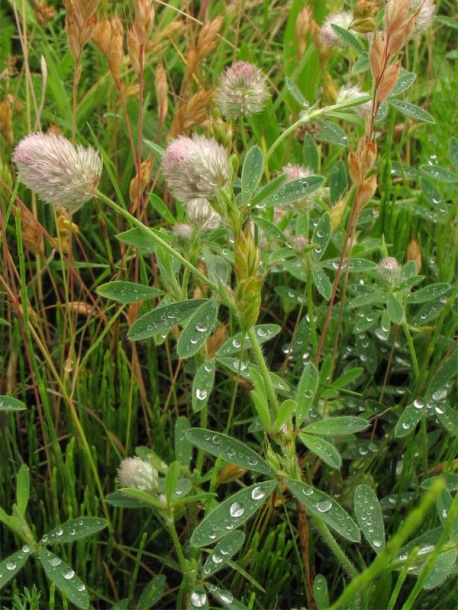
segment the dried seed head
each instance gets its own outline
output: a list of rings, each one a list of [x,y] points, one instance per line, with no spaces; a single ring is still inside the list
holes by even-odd
[[[401,61],[399,60],[390,65],[384,72],[376,90],[376,98],[377,104],[381,104],[389,95],[395,86],[397,81],[399,77],[401,66]]]
[[[102,160],[98,152],[91,147],[85,148],[79,145],[75,147],[72,143],[62,136],[51,133],[46,134],[39,132],[27,136],[20,141],[13,153],[13,159],[17,166],[21,179],[27,187],[37,192],[40,197],[46,202],[51,203],[57,208],[67,208],[70,212],[74,212],[93,196],[102,172]]]
[[[401,271],[401,267],[396,258],[392,257],[386,257],[380,261],[378,268],[379,274],[384,283],[391,287],[395,286],[399,283],[400,279]]]
[[[212,98],[212,92],[202,89],[194,94],[187,102],[180,107],[172,123],[171,134],[176,137],[179,134],[186,133],[198,126],[208,124],[209,114],[208,105]]]
[[[12,117],[12,103],[11,98],[7,97],[0,102],[0,134],[6,141],[10,148],[13,144],[14,139]]]
[[[168,89],[166,73],[162,63],[159,63],[156,68],[155,79],[155,86],[156,94],[158,105],[158,117],[159,123],[163,123],[167,116],[168,108]]]
[[[199,34],[197,43],[196,54],[199,61],[204,58],[210,55],[212,51],[216,48],[217,42],[217,36],[223,24],[223,16],[218,16],[213,20],[205,22]]]
[[[223,116],[229,118],[237,118],[245,116],[250,116],[263,110],[270,95],[268,89],[266,78],[256,66],[247,62],[239,61],[233,64],[225,71],[220,80],[219,87],[215,95],[215,100]]]
[[[332,27],[332,24],[336,25],[344,29],[348,30],[353,20],[353,15],[349,12],[340,12],[336,13],[333,13],[328,16],[322,26],[320,32],[321,38],[324,44],[331,47],[345,48],[345,44]]]
[[[167,148],[164,155],[162,166],[167,184],[170,190],[175,197],[185,202],[197,198],[211,199],[217,194],[218,190],[227,183],[229,176],[229,165],[227,151],[215,141],[195,134],[190,138],[181,136],[174,140]]]
[[[133,26],[136,31],[138,40],[140,45],[144,46],[148,40],[154,27],[154,20],[155,12],[152,0],[134,0],[135,12],[135,21]]]
[[[118,470],[118,481],[120,486],[138,489],[142,491],[151,492],[156,492],[158,488],[159,479],[157,470],[148,462],[138,457],[124,459],[121,463]]]
[[[223,222],[222,218],[213,208],[207,199],[201,198],[195,198],[186,202],[185,209],[186,214],[190,223],[201,232],[209,232],[221,226]]]
[[[90,38],[97,22],[97,11],[99,0],[64,0],[64,4],[66,9],[66,18],[65,23],[67,34],[69,47],[72,54],[76,61],[79,61],[83,47]]]
[[[366,179],[362,185],[359,189],[359,193],[358,206],[360,211],[370,202],[374,195],[377,188],[377,178],[376,174],[374,174]]]
[[[140,181],[138,174],[131,180],[129,188],[129,196],[131,203],[135,203],[139,195],[139,186],[140,188],[140,196],[142,195],[148,184],[151,178],[153,164],[151,160],[146,160],[141,163],[140,170]]]
[[[422,266],[422,261],[421,250],[417,240],[414,239],[409,242],[407,249],[407,260],[415,260],[416,266],[417,274],[419,274]]]

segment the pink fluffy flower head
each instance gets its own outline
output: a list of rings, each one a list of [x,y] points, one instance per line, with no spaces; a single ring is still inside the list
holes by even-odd
[[[192,138],[181,136],[171,142],[165,151],[162,166],[167,185],[174,196],[184,202],[197,198],[211,199],[217,194],[218,190],[227,183],[229,176],[229,164],[227,152],[216,140],[193,134]]]
[[[344,48],[345,44],[338,34],[337,34],[332,27],[332,23],[346,30],[348,30],[353,20],[353,15],[349,12],[339,12],[337,13],[333,13],[328,16],[320,29],[320,35],[322,40],[327,46],[334,47]]]
[[[37,192],[41,199],[47,203],[52,203],[57,208],[66,208],[72,213],[76,211],[93,196],[102,172],[102,160],[98,152],[91,147],[85,148],[80,145],[75,146],[68,140],[62,136],[51,133],[46,134],[39,132],[27,136],[22,139],[14,150],[13,159],[17,166],[21,179],[27,187]]]
[[[414,35],[419,35],[425,32],[431,25],[434,18],[435,8],[434,0],[410,0],[410,10],[413,12],[415,21]]]
[[[237,61],[228,68],[221,77],[218,89],[215,96],[215,100],[223,116],[229,118],[237,118],[251,115],[260,112],[264,108],[269,97],[269,93],[266,79],[262,72],[254,65],[250,63],[242,61]]]
[[[392,257],[386,257],[379,262],[378,270],[381,278],[383,282],[389,286],[394,287],[399,283],[401,276],[401,267],[396,258]]]

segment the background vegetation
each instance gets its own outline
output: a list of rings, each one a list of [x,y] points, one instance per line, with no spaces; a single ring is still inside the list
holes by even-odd
[[[132,343],[126,333],[135,320],[158,305],[177,267],[162,251],[143,251],[115,237],[130,228],[127,220],[96,199],[71,217],[45,205],[17,181],[11,154],[20,138],[33,131],[59,130],[68,138],[103,151],[105,168],[99,189],[150,227],[165,230],[171,244],[191,260],[195,253],[171,229],[186,220],[184,207],[168,193],[160,170],[161,150],[174,137],[196,131],[215,138],[238,155],[241,168],[247,149],[257,144],[264,153],[301,116],[301,95],[311,107],[333,104],[339,87],[357,84],[371,92],[366,37],[354,32],[356,43],[324,51],[318,48],[308,18],[321,25],[330,12],[353,8],[343,1],[155,2],[155,20],[138,77],[124,45],[120,78],[115,80],[99,47],[89,40],[82,50],[80,78],[75,78],[75,59],[69,49],[63,4],[52,0],[48,4],[13,0],[1,2],[0,73],[1,326],[0,389],[2,396],[0,494],[2,509],[10,514],[28,480],[21,465],[29,467],[30,493],[23,515],[36,539],[67,521],[87,516],[107,520],[107,527],[87,538],[53,548],[86,585],[93,608],[176,608],[182,574],[174,547],[157,510],[114,507],[105,498],[116,490],[116,474],[121,460],[145,446],[168,465],[178,459],[188,470],[195,498],[175,515],[176,533],[189,556],[198,557],[188,544],[210,490],[220,502],[254,482],[251,472],[192,449],[183,431],[193,425],[226,434],[259,451],[264,437],[250,394],[254,382],[218,360],[214,385],[204,412],[193,406],[193,381],[201,358],[179,359],[176,348],[179,331]],[[452,608],[456,597],[454,540],[446,511],[456,515],[457,463],[456,374],[456,231],[458,152],[456,2],[439,0],[431,29],[409,42],[402,55],[403,75],[416,74],[415,82],[395,96],[428,112],[429,120],[388,103],[385,117],[376,125],[378,192],[360,214],[351,255],[362,270],[350,273],[345,290],[342,279],[318,361],[316,355],[329,303],[329,287],[342,249],[350,214],[348,156],[364,133],[364,121],[349,111],[308,124],[283,139],[265,166],[263,180],[268,183],[287,163],[304,164],[324,178],[327,191],[307,212],[288,211],[277,226],[292,241],[301,236],[316,247],[316,225],[325,212],[332,218],[332,233],[323,253],[301,268],[281,250],[281,233],[260,243],[266,275],[258,324],[275,324],[282,329],[262,348],[268,366],[289,388],[281,398],[292,398],[305,364],[315,361],[321,378],[309,422],[333,416],[359,416],[372,424],[363,433],[327,437],[343,458],[339,469],[302,444],[297,453],[307,479],[354,515],[354,491],[360,485],[371,487],[379,500],[387,540],[410,518],[415,522],[408,540],[424,535],[404,552],[429,546],[423,583],[417,579],[425,563],[387,560],[384,569],[366,577],[367,595],[338,607]],[[274,496],[244,527],[246,538],[237,555],[213,579],[248,608],[327,607],[324,580],[332,604],[354,578],[314,524],[301,525],[299,508],[288,494]],[[222,72],[234,60],[250,61],[266,73],[273,97],[263,112],[246,120],[243,138],[238,124],[223,121],[211,99]],[[74,607],[36,563],[29,561],[0,592],[6,608]],[[97,289],[116,279],[156,287],[158,296],[137,304],[104,298]],[[202,358],[209,359],[241,330],[237,318],[223,306]],[[365,529],[362,541],[338,543],[358,574],[375,563],[374,538]],[[397,291],[380,280],[376,265],[388,255],[403,264],[404,286],[396,293],[401,315],[388,297]],[[224,227],[201,237],[198,245],[232,262],[232,241]],[[127,32],[135,16],[131,0],[100,1],[98,18],[119,16]],[[1,520],[1,565],[24,544],[24,537]],[[445,486],[434,493],[435,510],[423,501],[436,476],[445,474]],[[141,195],[136,193],[139,141],[146,179]],[[186,297],[205,297],[201,284],[190,279]],[[211,604],[237,608],[237,604],[216,598]],[[257,214],[272,224],[272,210]],[[242,361],[245,355],[236,350],[226,355]]]

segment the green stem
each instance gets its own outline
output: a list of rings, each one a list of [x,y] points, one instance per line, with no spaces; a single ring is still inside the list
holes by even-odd
[[[145,232],[148,233],[155,242],[162,247],[172,256],[179,260],[184,267],[190,271],[206,285],[214,291],[214,292],[219,293],[219,287],[207,277],[157,234],[157,232],[149,228],[142,222],[136,218],[126,210],[117,204],[101,192],[96,189],[95,196],[105,203],[115,211],[128,220],[133,225]]]
[[[277,417],[279,409],[279,405],[270,375],[255,332],[252,326],[247,333],[251,342],[251,346],[260,368],[260,371],[264,381],[266,390],[273,412],[273,416],[272,420],[275,421]]]
[[[416,382],[419,380],[420,374],[419,366],[413,341],[409,328],[406,322],[402,322],[402,327],[406,338],[410,353]]]
[[[342,550],[324,522],[320,519],[310,515],[313,519],[316,526],[325,542],[332,551],[342,566],[351,578],[354,578],[358,576],[358,572]]]

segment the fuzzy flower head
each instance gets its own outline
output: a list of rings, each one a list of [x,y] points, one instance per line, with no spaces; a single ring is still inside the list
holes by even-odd
[[[344,85],[339,89],[336,101],[336,104],[341,104],[346,102],[355,101],[355,102],[359,99],[367,96],[367,93],[363,92],[358,85],[350,86],[352,85]],[[368,101],[357,106],[350,108],[350,109],[355,111],[359,116],[363,118],[371,113],[372,107],[372,102]]]
[[[434,0],[410,0],[410,9],[414,16],[415,24],[414,35],[419,35],[425,32],[431,25],[434,17],[435,9]]]
[[[158,488],[159,479],[157,470],[148,462],[138,457],[131,458],[127,458],[122,461],[118,469],[118,482],[121,487],[129,487],[148,492],[155,492]]]
[[[320,29],[321,38],[324,44],[331,47],[345,48],[345,44],[332,27],[332,24],[339,26],[343,29],[348,30],[353,21],[353,16],[351,12],[339,12],[328,15],[328,16]]]
[[[197,198],[211,199],[217,194],[218,190],[227,183],[229,176],[229,166],[228,155],[224,148],[213,139],[209,139],[194,134],[192,138],[181,136],[171,142],[167,148],[163,158],[162,167],[168,188],[176,198],[184,202]]]
[[[190,199],[186,204],[185,209],[189,222],[201,232],[209,232],[221,226],[222,224],[222,218],[213,208],[207,199],[202,198]]]
[[[270,96],[266,79],[262,72],[254,65],[250,63],[242,61],[237,61],[228,68],[221,77],[218,89],[215,95],[215,100],[219,108],[221,113],[224,117],[233,119],[246,116],[250,116],[263,110]]]
[[[396,258],[392,257],[386,257],[380,261],[378,268],[379,274],[382,280],[387,286],[391,287],[395,287],[399,283],[401,276],[401,267]]]
[[[102,160],[98,152],[91,147],[85,148],[80,145],[75,146],[68,140],[62,136],[51,133],[46,134],[39,132],[27,136],[22,139],[14,150],[13,159],[17,166],[21,179],[27,187],[37,192],[41,199],[47,203],[52,203],[57,208],[67,208],[72,214],[94,195],[95,188],[99,182],[102,171]]]

